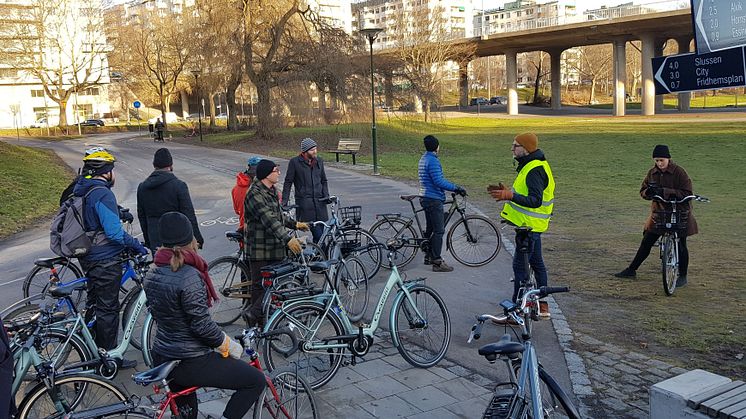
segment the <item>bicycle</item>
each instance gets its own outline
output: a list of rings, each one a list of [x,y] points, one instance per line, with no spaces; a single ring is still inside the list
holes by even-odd
[[[501,317],[485,314],[477,317],[477,323],[473,324],[467,343],[480,339],[482,326],[488,320],[503,322],[509,317],[522,327],[521,342],[512,341],[510,334],[504,334],[498,342],[479,347],[478,353],[483,356],[491,363],[495,363],[498,358],[505,362],[509,375],[510,382],[500,383],[495,387],[493,396],[483,415],[487,419],[519,419],[528,418],[539,419],[563,418],[580,419],[580,414],[570,398],[538,361],[536,351],[531,341],[531,333],[526,327],[521,314],[526,312],[528,301],[538,302],[539,299],[554,293],[569,292],[569,287],[543,287],[526,292],[520,300],[520,305],[506,299],[500,303],[505,315]]]
[[[528,273],[519,285],[518,291],[515,297],[519,300],[530,291],[537,289],[537,284],[534,272],[529,262],[529,256],[532,245],[530,234],[533,228],[525,226],[515,227],[516,235],[516,252],[521,254],[524,271]],[[539,301],[527,300],[526,310],[522,310],[524,324],[529,334],[532,332],[532,321],[539,321]],[[517,277],[512,280],[517,281]]]
[[[660,251],[662,278],[664,291],[668,297],[673,295],[679,275],[679,233],[686,233],[686,220],[685,213],[677,212],[677,206],[683,204],[687,203],[693,200],[706,203],[711,202],[708,198],[697,195],[690,195],[685,197],[680,200],[666,200],[659,195],[655,195],[651,199],[671,206],[671,211],[655,211],[659,216],[656,223],[656,229],[662,232],[658,242]]]
[[[472,214],[466,215],[466,195],[460,196],[455,193],[451,193],[451,199],[444,204],[451,204],[445,216],[445,225],[447,225],[455,215],[457,219],[451,226],[446,235],[446,248],[459,263],[471,267],[483,266],[494,260],[501,248],[501,242],[499,230],[491,220],[484,216]],[[415,208],[414,200],[422,197],[417,195],[403,195],[399,197],[410,204],[414,218],[406,217],[398,213],[376,214],[377,221],[371,226],[370,232],[378,242],[386,242],[390,239],[402,239],[405,245],[402,251],[396,255],[395,261],[398,268],[402,268],[412,261],[419,249],[427,254],[430,246],[429,239],[425,237],[425,231],[418,215],[425,210]]]
[[[391,274],[381,293],[370,324],[354,327],[340,300],[336,287],[329,277],[324,277],[330,292],[315,288],[289,290],[286,296],[278,292],[278,300],[285,302],[271,317],[264,330],[268,332],[278,329],[287,329],[296,334],[297,344],[276,339],[265,340],[262,352],[268,369],[274,370],[284,365],[295,365],[300,373],[309,381],[312,388],[317,389],[326,384],[332,379],[340,367],[345,351],[349,350],[352,355],[352,365],[356,364],[356,357],[364,357],[369,351],[373,343],[373,337],[378,328],[384,308],[393,289],[397,289],[389,314],[389,330],[394,345],[405,360],[415,367],[426,368],[436,365],[446,354],[450,341],[451,330],[449,313],[441,296],[433,289],[424,284],[424,278],[404,280],[392,260],[394,254],[405,245],[402,240],[393,240],[385,244],[376,244],[387,248]]]
[[[132,378],[138,384],[144,386],[153,385],[154,395],[163,395],[162,401],[149,405],[143,405],[143,399],[133,396],[125,398],[118,402],[100,406],[92,409],[58,409],[55,413],[59,413],[56,417],[63,417],[67,419],[142,418],[162,418],[169,413],[176,419],[187,413],[180,410],[176,402],[178,398],[195,393],[200,387],[192,387],[176,392],[171,390],[168,383],[168,376],[181,361],[175,360],[164,363],[153,369],[135,374]],[[271,418],[311,418],[316,419],[320,417],[313,392],[307,382],[293,371],[285,369],[265,376],[267,387],[254,406],[253,417],[257,419],[264,417],[265,411]],[[259,358],[254,348],[258,340],[269,338],[272,334],[261,333],[257,328],[244,330],[237,338],[244,347],[245,354],[249,355],[249,364],[263,372]],[[46,395],[53,400],[60,399],[56,385],[49,388],[39,389],[37,394]],[[273,334],[283,334],[287,331],[277,331]]]

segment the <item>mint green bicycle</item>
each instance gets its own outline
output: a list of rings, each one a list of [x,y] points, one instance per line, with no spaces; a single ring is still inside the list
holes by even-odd
[[[428,368],[437,364],[447,353],[451,335],[450,317],[445,303],[437,291],[424,284],[424,278],[406,280],[401,277],[396,266],[392,261],[394,256],[405,244],[402,240],[393,239],[385,244],[372,244],[363,248],[380,246],[387,249],[391,274],[381,294],[370,324],[352,324],[338,294],[337,287],[327,275],[326,280],[330,292],[315,288],[297,288],[277,293],[276,298],[283,303],[266,324],[265,332],[282,329],[289,330],[295,335],[293,340],[281,334],[274,338],[264,340],[262,352],[267,368],[271,371],[287,366],[296,369],[299,375],[304,376],[314,390],[328,383],[339,369],[347,350],[352,356],[351,364],[355,365],[357,357],[363,357],[369,352],[384,309],[392,290],[397,289],[389,315],[389,330],[393,344],[405,360],[415,367]]]

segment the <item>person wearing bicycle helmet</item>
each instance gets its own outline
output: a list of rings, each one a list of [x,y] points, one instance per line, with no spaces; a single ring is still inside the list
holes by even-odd
[[[244,203],[247,192],[256,174],[256,167],[261,159],[259,156],[251,156],[247,162],[247,168],[243,172],[239,172],[236,176],[236,183],[231,192],[234,211],[239,217],[239,224],[238,231],[243,231],[245,222],[244,215]]]
[[[96,315],[95,334],[96,345],[106,350],[113,349],[117,344],[120,305],[119,300],[120,281],[122,276],[121,255],[123,251],[130,250],[144,256],[149,252],[140,242],[131,236],[122,228],[116,198],[111,189],[115,182],[114,165],[116,158],[106,149],[101,146],[87,151],[83,160],[84,164],[79,178],[73,190],[75,196],[86,197],[83,204],[83,225],[86,231],[95,232],[92,238],[92,246],[90,252],[79,260],[87,278],[86,321]],[[136,365],[135,361],[121,360],[120,368],[130,368]]]
[[[163,214],[159,220],[158,227],[162,243],[154,258],[155,267],[147,274],[143,285],[147,298],[147,304],[157,325],[157,330],[152,349],[154,366],[173,360],[180,360],[179,365],[173,369],[168,378],[172,390],[178,392],[194,386],[235,390],[224,409],[223,417],[229,419],[242,419],[259,398],[265,388],[266,382],[263,373],[240,359],[244,348],[224,333],[211,317],[208,308],[219,298],[208,272],[208,264],[198,253],[198,245],[193,233],[192,224],[184,214],[175,211]],[[177,398],[176,402],[184,418],[197,418],[198,402],[196,393]]]
[[[669,206],[663,203],[651,200],[657,195],[669,200],[680,199],[693,194],[692,182],[685,170],[671,160],[670,150],[667,145],[656,145],[652,153],[654,165],[648,172],[640,187],[640,194],[643,199],[652,201],[650,214],[645,222],[642,241],[634,258],[628,267],[613,275],[619,278],[635,278],[637,270],[648,256],[661,234],[655,229],[657,219],[662,211],[670,210]],[[687,282],[689,255],[685,237],[698,234],[698,226],[692,211],[692,204],[689,202],[676,207],[681,211],[680,220],[686,220],[686,234],[681,234],[679,238],[679,276],[676,283],[677,288],[685,286]]]

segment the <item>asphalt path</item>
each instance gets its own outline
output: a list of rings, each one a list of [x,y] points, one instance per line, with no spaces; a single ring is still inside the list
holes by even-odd
[[[481,341],[467,345],[467,338],[476,314],[497,312],[498,303],[512,294],[512,272],[510,255],[504,248],[493,262],[481,268],[469,268],[459,264],[444,250],[444,258],[456,269],[451,273],[434,273],[422,264],[421,253],[402,273],[411,278],[427,277],[427,284],[438,290],[445,300],[451,316],[452,338],[447,358],[453,362],[497,380],[505,380],[502,363],[492,365],[476,353],[479,346],[498,339],[503,332],[502,328],[486,326]],[[207,260],[232,253],[235,249],[224,237],[224,232],[236,229],[231,200],[231,188],[235,185],[235,174],[243,169],[249,154],[233,151],[198,147],[175,143],[166,143],[174,158],[174,173],[188,184],[205,242],[202,254]],[[72,168],[79,168],[84,149],[92,145],[104,145],[117,156],[114,191],[120,205],[136,210],[136,191],[138,183],[145,179],[152,170],[153,152],[162,146],[142,137],[138,138],[129,133],[91,136],[83,139],[52,142],[37,140],[21,140],[21,144],[52,149]],[[343,206],[361,205],[363,209],[363,227],[371,226],[375,220],[375,214],[395,212],[410,214],[411,210],[408,203],[399,199],[399,195],[416,194],[417,188],[401,182],[381,177],[373,177],[353,171],[327,167],[330,194],[339,195]],[[22,282],[36,258],[53,256],[48,249],[48,224],[43,222],[33,228],[0,241],[0,308],[4,308],[22,297]],[[550,321],[535,323],[534,340],[542,363],[569,394],[572,388],[563,354]],[[368,312],[370,316],[388,272],[382,269],[371,288],[371,301]],[[494,219],[498,210],[496,206],[484,211]],[[500,232],[512,239],[513,231],[503,228]],[[139,225],[134,222],[133,235],[140,234]],[[129,374],[121,374],[119,380],[128,380]],[[284,167],[288,161],[274,159]],[[55,196],[62,191],[48,191]],[[14,139],[6,139],[13,144],[18,142]]]

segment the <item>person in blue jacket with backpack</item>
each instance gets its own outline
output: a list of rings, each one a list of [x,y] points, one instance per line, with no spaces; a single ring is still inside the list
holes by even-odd
[[[101,348],[108,350],[115,348],[117,344],[120,305],[119,300],[119,292],[122,273],[121,260],[121,253],[128,249],[143,256],[149,252],[139,241],[131,236],[123,229],[116,199],[111,189],[115,182],[114,169],[115,157],[102,146],[87,151],[83,160],[84,164],[81,175],[73,190],[73,196],[84,197],[83,210],[84,229],[91,233],[92,246],[89,253],[78,259],[88,279],[87,284],[86,320],[91,319],[94,312],[96,316],[95,335],[96,344]],[[136,365],[136,361],[122,360],[119,368],[131,368]]]
[[[424,144],[426,151],[422,156],[419,162],[418,169],[420,188],[420,203],[425,213],[426,225],[425,238],[429,238],[430,248],[425,254],[425,265],[432,265],[433,272],[450,272],[454,269],[444,262],[441,255],[445,225],[444,203],[446,199],[445,191],[452,191],[462,195],[466,195],[465,189],[449,181],[444,177],[442,167],[438,157],[439,145],[438,139],[434,135],[429,135],[424,138]]]

